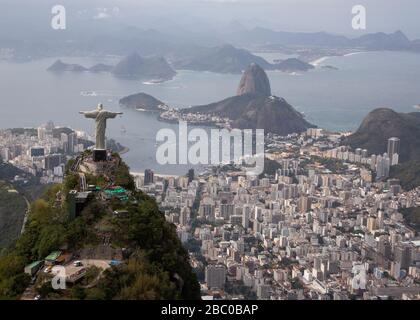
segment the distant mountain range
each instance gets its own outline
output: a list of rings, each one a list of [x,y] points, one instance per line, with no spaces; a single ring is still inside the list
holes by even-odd
[[[227,44],[222,46],[204,49],[194,54],[188,56],[174,57],[173,64],[176,69],[180,69],[200,71],[209,71],[219,73],[242,73],[250,64],[255,63],[262,67],[265,70],[277,70],[289,72],[298,71],[307,71],[314,68],[314,66],[294,58],[292,59],[287,59],[276,64],[271,64],[261,57],[255,55],[244,49],[239,49]]]
[[[220,47],[202,49],[196,54],[192,53],[186,57],[180,58],[173,57],[172,64],[175,69],[202,71],[209,71],[217,73],[230,73],[235,74],[242,73],[250,64],[255,63],[259,65],[266,70],[277,70],[287,72],[304,72],[314,68],[314,66],[295,58],[286,59],[276,64],[271,64],[261,57],[255,55],[244,49],[239,49],[229,45],[225,45]],[[72,72],[109,72],[118,77],[138,78],[146,80],[152,80],[163,81],[170,80],[176,75],[176,71],[172,67],[163,57],[142,57],[137,53],[133,53],[123,58],[116,66],[99,63],[89,68],[87,68],[79,64],[69,64],[57,59],[48,69],[48,71],[61,72],[69,71]]]
[[[116,66],[112,66],[101,64],[88,68],[79,65],[63,64],[60,60],[52,69],[71,71],[112,72],[119,76],[141,77],[148,80],[156,78],[164,80],[171,79],[174,75],[174,69],[180,70],[209,71],[219,73],[229,73],[238,74],[244,71],[250,63],[255,63],[259,65],[265,70],[278,70],[288,72],[303,72],[314,68],[308,62],[320,55],[328,54],[330,49],[337,49],[335,53],[329,54],[339,54],[346,50],[391,50],[420,51],[420,40],[410,41],[403,32],[399,31],[390,34],[382,33],[373,33],[354,38],[322,32],[312,33],[298,33],[277,31],[258,27],[250,30],[240,29],[233,32],[222,34],[217,34],[219,45],[212,45],[215,41],[209,41],[209,45],[205,45],[205,38],[201,39],[200,44],[191,40],[187,37],[171,36],[156,30],[143,30],[135,28],[126,28],[124,36],[116,37],[110,35],[92,38],[89,42],[85,39],[82,43],[66,43],[61,54],[59,50],[59,45],[48,55],[60,55],[70,52],[86,52],[86,54],[105,54],[124,55],[128,52],[137,52],[130,54]],[[299,59],[286,59],[277,63],[272,63],[244,48],[263,50],[285,50],[290,53],[299,54]],[[301,52],[297,50],[303,47],[309,52]],[[144,56],[159,56],[160,58],[144,58]]]
[[[397,31],[391,34],[380,33],[368,34],[355,39],[350,39],[350,45],[357,47],[365,48],[371,50],[406,50],[413,49],[413,43],[408,39],[404,33],[400,31]]]
[[[103,64],[97,64],[89,68],[83,66],[78,64],[69,64],[62,61],[58,60],[47,69],[48,71],[59,72],[64,72],[68,71],[73,72],[109,72],[118,77],[136,78],[146,80],[164,81],[172,79],[176,74],[176,71],[174,71],[165,59],[161,57],[151,57],[145,58],[136,53],[132,53],[121,60],[118,64],[114,66]]]
[[[257,63],[265,70],[278,70],[290,72],[310,70],[313,66],[305,62],[295,59],[287,59],[278,63],[271,63],[243,48],[258,48],[262,49],[287,48],[294,50],[298,47],[317,48],[352,48],[362,50],[403,50],[420,51],[420,40],[410,41],[403,32],[399,31],[390,34],[382,33],[373,33],[354,38],[322,32],[312,33],[300,33],[277,31],[258,27],[250,30],[242,29],[232,32],[218,35],[220,43],[231,43],[212,46],[199,45],[184,38],[178,40],[177,35],[170,37],[164,33],[154,30],[126,29],[124,37],[116,38],[109,35],[92,39],[89,47],[84,50],[88,52],[115,54],[120,54],[126,52],[136,52],[140,54],[131,54],[117,66],[115,73],[124,76],[128,75],[149,74],[153,76],[161,76],[165,79],[170,78],[174,71],[164,58],[144,58],[139,55],[150,56],[154,55],[167,57],[174,69],[180,69],[200,71],[210,71],[220,73],[242,73],[250,63]],[[59,64],[54,68],[76,71],[110,72],[112,66],[98,65],[88,69],[77,65],[63,66]],[[105,47],[103,42],[108,40]],[[86,42],[79,45],[86,46]],[[81,50],[81,48],[74,48],[74,50]],[[202,43],[206,42],[202,39]]]
[[[137,52],[142,56],[163,56],[169,60],[176,56],[180,59],[188,59],[206,52],[209,48],[220,47],[225,43],[229,43],[236,47],[251,49],[258,48],[288,48],[295,51],[299,47],[313,49],[318,47],[327,48],[358,48],[364,50],[405,50],[420,51],[420,40],[410,41],[400,30],[390,34],[382,33],[376,33],[368,34],[355,38],[324,32],[294,32],[276,31],[261,27],[249,29],[237,22],[213,32],[202,32],[192,29],[191,30],[174,28],[170,30],[166,28],[157,29],[146,29],[130,26],[112,26],[102,21],[94,21],[95,25],[90,28],[86,25],[73,27],[58,37],[50,35],[34,35],[30,41],[17,37],[9,36],[0,38],[0,47],[12,49],[13,59],[25,60],[43,57],[74,56],[103,55],[115,55],[124,56],[132,52]]]
[[[271,64],[261,57],[253,55],[249,51],[242,49],[238,49],[230,45],[224,45],[220,47],[208,48],[199,52],[189,57],[182,57],[178,60],[173,61],[175,68],[180,69],[202,71],[211,71],[219,73],[241,73],[250,63],[258,63],[262,68],[267,69],[271,68]]]
[[[266,28],[257,27],[250,30],[244,30],[233,32],[227,36],[226,40],[236,45],[247,45],[251,44],[261,46],[266,46],[276,44],[284,46],[313,46],[338,48],[342,47],[355,48],[362,48],[368,50],[408,50],[417,48],[415,41],[410,41],[403,32],[399,31],[389,34],[381,32],[368,34],[355,38],[350,38],[345,36],[332,34],[324,32],[308,33],[302,33],[278,31],[274,31]]]

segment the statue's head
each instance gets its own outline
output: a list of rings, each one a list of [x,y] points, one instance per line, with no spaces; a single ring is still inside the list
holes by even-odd
[[[102,110],[103,108],[103,104],[101,103],[99,104],[98,104],[97,108],[98,110]]]

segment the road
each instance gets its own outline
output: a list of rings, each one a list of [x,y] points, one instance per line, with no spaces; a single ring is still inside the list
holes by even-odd
[[[21,195],[24,199],[27,205],[27,209],[25,213],[23,222],[21,230],[21,234],[23,234],[25,229],[25,224],[26,226],[27,221],[30,211],[30,203],[26,196],[25,197],[22,193]]]

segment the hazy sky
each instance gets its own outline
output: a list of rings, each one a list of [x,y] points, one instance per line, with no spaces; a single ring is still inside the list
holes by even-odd
[[[361,4],[365,5],[367,9],[367,32],[375,32],[379,31],[392,32],[399,29],[403,31],[411,38],[420,38],[420,1],[415,0],[259,0],[102,0],[0,0],[0,34],[8,33],[12,34],[17,33],[21,30],[28,31],[49,26],[50,13],[52,5],[63,4],[67,10],[69,27],[91,20],[108,20],[116,24],[135,25],[143,28],[164,29],[169,29],[174,25],[192,30],[211,29],[222,29],[232,21],[237,21],[249,28],[259,26],[288,31],[323,31],[351,35],[361,35],[362,31],[354,32],[351,27],[351,9],[354,5]]]

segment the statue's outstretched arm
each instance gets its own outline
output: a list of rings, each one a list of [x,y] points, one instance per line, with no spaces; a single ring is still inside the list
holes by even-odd
[[[114,118],[118,115],[122,115],[124,113],[120,112],[107,112],[107,117],[110,118]]]
[[[97,114],[97,112],[95,111],[91,112],[83,111],[79,111],[79,113],[84,115],[87,118],[96,118]]]

